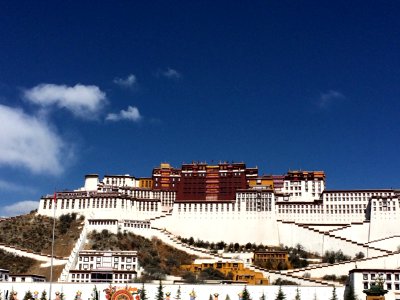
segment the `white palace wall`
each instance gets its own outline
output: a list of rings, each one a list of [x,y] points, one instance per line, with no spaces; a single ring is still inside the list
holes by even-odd
[[[202,208],[202,212],[190,210],[180,211],[175,203],[172,215],[167,217],[152,221],[152,226],[163,229],[164,228],[171,232],[175,235],[187,238],[191,237],[202,240],[212,242],[216,242],[223,241],[227,243],[236,242],[243,244],[250,242],[274,245],[278,245],[277,224],[274,215],[270,212],[261,212],[263,213],[240,211],[221,211],[221,206],[217,212],[215,203],[211,211],[205,211]]]
[[[356,244],[329,236],[298,226],[293,223],[284,223],[280,222],[279,227],[279,241],[281,244],[294,247],[298,244],[303,245],[306,250],[317,252],[320,254],[329,251],[335,251],[342,250],[344,254],[354,257],[356,253],[362,251],[365,255],[368,251],[369,256],[380,255],[384,253],[384,252],[378,250],[372,249],[367,250],[367,248]]]
[[[355,241],[362,243],[368,243],[368,235],[370,223],[368,222],[364,222],[366,223],[352,223],[351,226],[336,230],[330,232],[336,236],[341,237]]]
[[[398,235],[396,236],[390,237],[377,240],[369,243],[369,245],[375,247],[383,249],[387,249],[391,251],[399,251],[400,249],[400,236]]]

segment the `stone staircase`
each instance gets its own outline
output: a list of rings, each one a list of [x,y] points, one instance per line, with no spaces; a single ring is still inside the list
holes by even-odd
[[[68,280],[69,271],[76,265],[79,252],[84,247],[86,240],[89,223],[88,217],[85,221],[85,222],[80,235],[70,255],[60,276],[58,280],[58,282],[67,282]]]
[[[215,253],[209,250],[192,246],[182,242],[175,235],[165,229],[163,229],[155,227],[151,227],[151,230],[152,229],[159,233],[157,236],[159,238],[164,242],[178,249],[197,256],[202,258],[206,258],[223,259],[221,258],[229,259],[229,257],[223,257],[221,254]]]

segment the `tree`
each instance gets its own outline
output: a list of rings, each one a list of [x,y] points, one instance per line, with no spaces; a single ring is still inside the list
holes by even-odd
[[[46,298],[47,294],[45,290],[43,290],[41,294],[40,300],[47,300],[47,296]]]
[[[25,295],[23,299],[24,300],[31,300],[33,297],[32,293],[29,289],[25,294]]]
[[[164,299],[164,295],[163,288],[161,280],[159,281],[159,285],[157,289],[156,300],[162,300]]]
[[[242,293],[242,300],[251,300],[250,295],[247,289],[247,286],[245,286]]]
[[[225,300],[231,300],[229,295],[227,294],[225,298]]]
[[[332,292],[332,296],[330,300],[338,300],[336,292],[336,288],[334,285]]]
[[[355,300],[358,298],[355,295],[353,286],[351,285],[353,284],[349,284],[348,290],[346,291],[345,295],[344,300]]]
[[[182,277],[185,281],[187,283],[196,283],[200,281],[197,278],[196,274],[195,274],[192,272],[189,271],[185,272],[182,276]]]
[[[226,246],[227,244],[223,241],[221,241],[216,244],[218,250],[223,250]]]
[[[279,278],[277,279],[271,284],[276,285],[297,285],[297,283],[296,282],[284,279]]]
[[[202,280],[218,280],[222,279],[222,280],[226,279],[226,277],[223,273],[218,270],[211,267],[205,269],[200,272],[199,277]]]
[[[28,290],[25,294],[24,298],[22,299],[25,300],[30,300],[34,297],[33,296],[30,290]]]
[[[142,288],[140,290],[139,295],[141,300],[148,300],[147,295],[144,284],[144,281],[142,284]]]
[[[361,252],[356,253],[355,258],[356,259],[362,259],[366,256],[365,255],[364,253],[360,251]]]
[[[283,293],[282,288],[281,286],[280,286],[277,294],[275,300],[284,300],[286,299],[286,295]]]
[[[301,300],[299,288],[296,289],[296,294],[294,300]]]
[[[181,300],[181,288],[179,285],[177,291],[175,298],[174,296],[174,299],[179,300]]]
[[[211,294],[209,296],[209,300],[213,300],[213,298]]]
[[[266,298],[264,292],[263,293],[260,298],[260,300],[266,300]]]

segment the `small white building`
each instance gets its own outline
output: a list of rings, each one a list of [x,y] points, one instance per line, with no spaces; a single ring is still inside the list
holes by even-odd
[[[24,282],[28,283],[41,282],[46,282],[46,280],[45,276],[38,275],[34,274],[19,274],[17,275],[13,274],[9,276],[9,282],[24,283]]]
[[[385,296],[385,300],[400,300],[400,269],[354,269],[349,271],[349,283],[353,286],[355,294],[360,300],[366,297],[363,291],[369,289],[373,286],[376,285],[378,280],[383,281],[383,288],[389,292]]]
[[[139,265],[136,251],[107,251],[85,250],[79,252],[78,259],[75,269],[69,271],[69,282],[104,283],[126,283],[131,282],[140,275],[139,272]]]

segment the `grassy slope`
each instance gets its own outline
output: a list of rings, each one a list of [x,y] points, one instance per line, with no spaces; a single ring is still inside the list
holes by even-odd
[[[107,231],[97,232],[93,231],[88,235],[89,243],[86,249],[101,250],[134,250],[138,251],[139,263],[152,278],[157,278],[165,274],[177,275],[181,275],[180,265],[192,263],[193,259],[197,257],[190,255],[183,251],[181,251],[163,243],[160,239],[153,238],[150,240],[132,233],[126,233],[112,234]]]
[[[26,215],[20,216],[16,218],[10,219],[0,222],[0,242],[9,245],[17,246],[37,252],[47,254],[51,254],[51,245],[53,220],[54,219],[32,213]],[[62,224],[59,220],[56,221],[55,240],[55,256],[59,256],[68,257],[74,246],[75,242],[79,237],[81,230],[83,226],[81,220],[74,220],[66,231],[65,228],[66,223]]]
[[[0,222],[0,242],[5,244],[19,247],[45,254],[51,254],[51,246],[53,219],[33,213],[10,219]],[[81,220],[75,220],[71,222],[62,222],[58,219],[56,222],[54,256],[68,257],[74,246],[76,241],[79,237],[83,225]],[[16,256],[11,253],[0,250],[0,268],[9,269],[11,274],[36,274],[45,276],[49,281],[50,273],[50,268],[40,268],[41,262],[25,257]],[[53,271],[55,281],[60,275],[64,266],[54,266]]]

